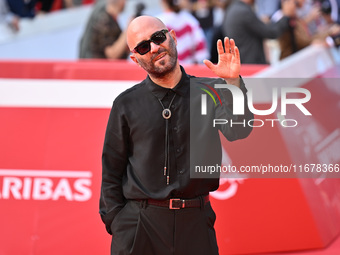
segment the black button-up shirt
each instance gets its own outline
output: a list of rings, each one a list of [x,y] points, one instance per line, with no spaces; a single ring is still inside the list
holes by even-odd
[[[224,79],[199,78],[187,75],[181,66],[182,77],[179,83],[172,89],[165,88],[156,84],[148,77],[143,81],[122,93],[114,101],[108,122],[104,144],[102,159],[102,185],[100,207],[100,213],[109,233],[111,223],[114,217],[125,204],[127,199],[144,199],[193,198],[201,195],[205,195],[218,188],[219,182],[218,178],[190,178],[190,172],[194,164],[221,164],[221,147],[217,128],[212,128],[212,118],[219,118],[248,119],[253,117],[246,106],[245,115],[240,117],[232,116],[232,99],[230,91],[220,91],[223,104],[218,106],[208,105],[208,113],[205,117],[200,114],[201,92],[199,88],[205,84],[225,84]],[[225,125],[219,128],[229,141],[243,138],[249,135],[251,128],[236,127]],[[168,128],[166,131],[166,121],[162,115],[163,107],[171,109],[171,116],[168,122]],[[168,185],[164,173],[165,157],[168,156],[169,162],[168,168],[170,180]],[[242,81],[241,90],[246,94],[246,89]],[[168,132],[169,146],[166,146],[166,133]],[[197,156],[191,157],[191,153]]]

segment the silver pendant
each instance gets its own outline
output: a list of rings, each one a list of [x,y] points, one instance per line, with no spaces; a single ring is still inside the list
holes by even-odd
[[[164,119],[169,119],[171,117],[171,113],[170,109],[165,109],[162,111],[162,115]]]

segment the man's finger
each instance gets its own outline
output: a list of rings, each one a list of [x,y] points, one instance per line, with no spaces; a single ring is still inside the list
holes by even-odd
[[[213,70],[215,67],[215,66],[211,61],[206,59],[206,60],[203,61],[203,62],[209,69]]]
[[[224,53],[223,45],[221,40],[219,39],[217,42],[217,50],[219,55]]]
[[[240,55],[239,50],[237,46],[235,46],[235,56],[238,61],[240,61]]]
[[[234,39],[230,39],[230,48],[233,53],[235,50],[235,43]]]
[[[230,53],[230,44],[229,39],[230,38],[226,37],[224,39],[224,45],[226,53]]]

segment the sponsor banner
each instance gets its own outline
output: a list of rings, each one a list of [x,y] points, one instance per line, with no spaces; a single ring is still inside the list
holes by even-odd
[[[101,151],[108,117],[110,109],[79,108],[13,107],[0,107],[0,119],[3,120],[0,126],[0,229],[0,255],[28,254],[109,254],[110,237],[107,233],[98,213],[101,173]]]
[[[123,90],[132,85],[135,81],[113,82],[54,80],[9,80],[1,79],[0,84],[0,223],[0,255],[33,254],[38,255],[53,254],[109,254],[111,237],[106,232],[98,213],[101,173],[101,154],[107,120],[113,100]],[[211,194],[211,200],[217,215],[216,231],[221,254],[243,254],[318,248],[326,247],[340,231],[339,193],[340,179],[318,178],[252,178],[248,176],[239,176],[234,178],[222,178],[220,188]],[[325,162],[334,165],[338,163],[337,154],[330,152],[338,149],[339,123],[339,102],[338,85],[329,85],[328,81],[321,86],[318,82],[294,86],[310,91],[311,99],[301,105],[312,114],[307,117],[295,103],[287,107],[285,119],[295,119],[299,124],[295,127],[283,127],[281,121],[267,122],[261,127],[253,127],[253,131],[247,139],[230,142],[221,136],[222,148],[222,166],[239,170],[244,166],[264,166],[271,167],[296,165],[297,169],[306,162],[309,169]],[[269,110],[273,104],[267,100],[253,102],[256,110]],[[268,116],[254,114],[254,118],[263,121],[268,118],[283,120],[277,115],[278,108]],[[207,104],[215,104],[210,96],[206,94]],[[282,105],[279,96],[276,104]],[[304,93],[300,93],[303,98],[308,96]],[[207,105],[207,115],[211,106]],[[201,115],[201,105],[197,112]],[[256,125],[260,125],[262,121],[256,121]],[[201,104],[201,96],[197,102]]]
[[[69,171],[35,170],[16,170],[0,169],[0,188],[0,199],[31,200],[55,200],[64,199],[67,201],[76,201],[80,202],[87,201],[91,198],[92,194],[91,185],[92,171]]]

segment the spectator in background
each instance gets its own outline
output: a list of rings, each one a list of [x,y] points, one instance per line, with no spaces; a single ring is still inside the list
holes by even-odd
[[[107,0],[52,0],[54,2],[52,8],[52,10],[58,10],[72,8],[77,7],[83,5],[89,4],[93,4],[97,2],[103,2]],[[46,1],[45,0],[41,0],[44,1]],[[50,0],[46,0],[48,1],[50,1]]]
[[[82,5],[83,1],[84,0],[63,0],[64,4],[64,7],[67,8],[71,8],[73,7]]]
[[[310,14],[305,17],[299,17],[299,9],[303,9],[305,4],[305,0],[295,0],[296,5],[295,6],[294,15],[291,20],[289,29],[279,38],[280,49],[281,51],[281,55],[280,59],[283,59],[304,48],[314,43],[323,44],[327,45],[327,41],[332,41],[331,36],[336,37],[340,32],[340,26],[332,23],[330,24],[326,24],[318,29],[313,35],[308,28],[308,23],[319,17],[319,16],[313,14],[314,19],[310,18]],[[274,18],[279,14],[276,14],[272,17]],[[310,12],[313,12],[312,8]],[[333,46],[333,43],[330,45]]]
[[[337,23],[340,24],[340,0],[318,0],[321,1],[321,5],[325,2],[329,4],[331,8],[331,12],[330,15],[332,20]]]
[[[7,2],[7,0],[0,0],[0,24],[3,23],[7,24],[14,32],[19,31],[19,17],[10,11]]]
[[[271,16],[280,8],[280,0],[256,0],[255,3],[255,9],[258,17],[265,23],[269,23],[270,21]]]
[[[210,60],[213,64],[218,62],[218,52],[216,43],[219,39],[223,39],[223,34],[222,30],[223,18],[225,14],[226,10],[233,1],[234,0],[216,0],[215,4],[216,4],[215,22],[214,27],[211,44],[210,53]]]
[[[284,16],[276,23],[272,23],[266,24],[258,18],[252,8],[255,0],[237,0],[228,7],[225,14],[225,18],[222,27],[223,36],[226,36],[234,39],[239,48],[241,59],[241,63],[258,64],[266,64],[266,61],[263,44],[263,40],[267,38],[272,39],[279,37],[282,33],[288,29],[289,25],[289,16],[293,15],[294,8],[294,0],[283,1],[282,8]]]
[[[162,0],[162,5],[165,11],[157,17],[167,26],[169,30],[174,30],[176,34],[177,42],[178,59],[181,64],[187,64],[202,63],[204,59],[209,59],[209,54],[206,39],[203,31],[198,21],[187,11],[181,9],[176,0]]]
[[[308,27],[309,32],[313,34],[317,32],[317,28],[320,24],[322,18],[320,4],[317,0],[303,0],[303,4],[301,4],[299,0],[296,0],[297,12],[296,17],[303,19],[305,23]]]
[[[34,18],[36,13],[35,14],[35,10],[36,0],[7,0],[7,1],[10,11],[19,17],[24,18]]]
[[[36,9],[38,9],[38,13],[40,14],[49,13],[52,8],[54,1],[55,0],[37,0],[37,5],[38,5]]]
[[[211,47],[214,28],[214,8],[215,8],[213,0],[193,0],[192,8],[191,11],[194,17],[199,21],[200,25],[204,32],[207,41],[207,45],[209,52],[211,48]]]
[[[321,11],[324,22],[325,23],[324,26],[332,26],[335,24],[339,24],[335,18],[334,20],[332,16],[333,10],[333,8],[337,8],[337,6],[331,5],[331,3],[327,0],[325,0],[321,2]],[[334,35],[330,35],[326,40],[329,45],[333,45],[334,43],[334,46],[339,47],[340,45],[340,34],[336,34]],[[325,28],[321,27],[320,30],[322,30]]]
[[[125,0],[105,0],[97,3],[94,8],[86,26],[86,28],[80,42],[80,49],[79,58],[89,58],[112,59],[126,59],[128,55],[128,51],[126,46],[125,31],[123,33],[117,21],[118,15],[124,10],[125,4]]]
[[[1,0],[0,12],[9,12],[10,16],[8,17],[12,20],[10,22],[12,28],[17,31],[19,30],[19,17],[22,18],[33,18],[39,13],[46,13],[50,11],[54,2],[54,0]]]

